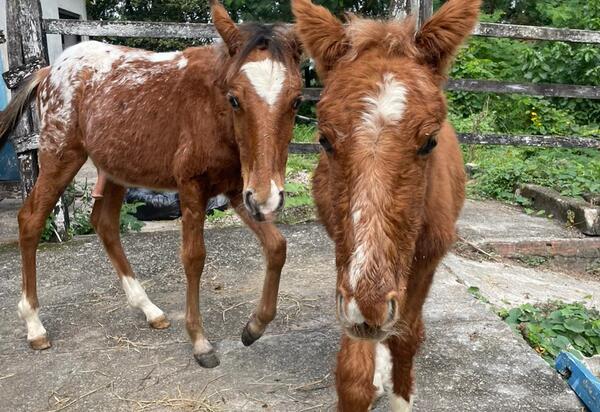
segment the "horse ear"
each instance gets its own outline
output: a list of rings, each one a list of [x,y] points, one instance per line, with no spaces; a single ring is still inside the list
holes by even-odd
[[[216,29],[228,48],[230,55],[234,55],[238,50],[240,46],[240,32],[237,26],[221,3],[217,0],[210,0],[212,19]]]
[[[464,42],[476,25],[482,0],[449,0],[438,10],[430,20],[425,23],[417,33],[415,38],[416,44],[423,62],[432,68],[434,72],[444,78],[460,45]]]
[[[345,55],[349,49],[349,44],[343,24],[332,14],[324,7],[315,5],[309,0],[292,0],[292,10],[296,20],[296,32],[310,56],[314,59],[317,65],[317,70],[320,76],[324,79],[339,59]]]

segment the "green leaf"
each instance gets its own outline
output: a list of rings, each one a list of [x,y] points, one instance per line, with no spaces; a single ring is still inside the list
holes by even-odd
[[[564,323],[564,327],[569,330],[576,333],[581,333],[585,331],[585,326],[584,322],[578,319],[577,319],[569,318],[571,319],[567,319]]]

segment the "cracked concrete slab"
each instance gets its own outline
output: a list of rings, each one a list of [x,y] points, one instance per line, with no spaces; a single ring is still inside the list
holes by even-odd
[[[0,246],[0,406],[9,411],[31,411],[50,410],[69,405],[65,410],[163,410],[200,408],[227,411],[334,411],[335,397],[333,370],[340,332],[334,314],[334,288],[335,278],[333,248],[320,225],[308,224],[282,228],[289,245],[288,260],[284,269],[278,315],[263,338],[247,349],[242,345],[238,336],[259,295],[263,274],[262,256],[250,232],[241,228],[210,230],[206,233],[208,256],[202,285],[201,304],[207,330],[221,357],[221,366],[209,371],[196,366],[184,328],[183,309],[185,282],[179,259],[179,234],[175,232],[135,234],[124,236],[125,248],[150,297],[169,315],[173,325],[166,331],[149,330],[141,313],[130,310],[112,269],[95,236],[83,237],[67,244],[42,246],[38,254],[41,317],[53,340],[54,348],[37,354],[27,347],[25,328],[14,310],[20,294],[20,259],[15,245]],[[582,411],[579,401],[552,369],[484,305],[471,297],[453,273],[441,266],[425,310],[427,340],[419,356],[416,369],[418,385],[415,411],[568,411]],[[385,401],[378,404],[378,411],[388,410]],[[457,268],[450,256],[448,262],[454,272]]]

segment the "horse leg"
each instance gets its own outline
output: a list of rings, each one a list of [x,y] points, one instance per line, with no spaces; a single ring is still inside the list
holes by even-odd
[[[287,242],[275,225],[269,222],[264,222],[260,223],[251,218],[243,204],[241,195],[232,197],[231,204],[238,215],[249,228],[255,233],[261,244],[266,262],[266,271],[261,298],[259,303],[253,315],[246,325],[242,333],[242,341],[245,346],[249,346],[261,337],[269,323],[273,320],[276,314],[277,303],[281,272],[286,259]]]
[[[27,323],[27,338],[31,347],[37,350],[48,349],[51,345],[45,329],[38,316],[39,308],[36,283],[36,256],[37,248],[47,218],[53,209],[60,196],[84,163],[87,157],[82,148],[66,149],[58,155],[47,151],[39,151],[39,158],[41,167],[39,176],[31,193],[24,203],[18,214],[19,230],[19,243],[22,260],[22,297],[18,305],[19,317]]]
[[[199,182],[195,181],[189,181],[180,184],[178,188],[182,214],[182,260],[187,281],[186,306],[186,327],[193,345],[193,355],[201,367],[212,368],[218,366],[220,362],[211,344],[205,336],[202,319],[199,309],[199,296],[200,280],[204,266],[206,255],[203,230],[205,218],[205,210],[208,199]]]
[[[392,361],[392,390],[390,394],[390,404],[393,412],[411,412],[414,399],[413,393],[414,381],[414,375],[413,371],[414,357],[422,340],[423,334],[423,327],[422,320],[419,318],[411,332],[398,336],[394,336],[386,341]]]
[[[337,408],[338,412],[365,412],[369,410],[377,394],[374,384],[375,368],[375,347],[376,343],[368,341],[362,341],[354,340],[343,334],[341,342],[341,348],[337,356],[336,379],[336,386],[338,397],[338,404]]]
[[[141,284],[136,278],[123,249],[120,237],[120,213],[125,192],[125,188],[110,181],[106,181],[102,191],[103,197],[95,200],[91,217],[91,222],[97,234],[100,238],[107,254],[120,279],[130,305],[143,311],[150,326],[156,329],[163,329],[168,328],[170,324],[162,310],[152,303]]]

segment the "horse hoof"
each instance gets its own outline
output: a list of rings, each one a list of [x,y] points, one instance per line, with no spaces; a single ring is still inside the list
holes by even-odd
[[[203,354],[194,354],[194,357],[199,365],[204,368],[208,368],[208,369],[217,367],[220,363],[220,361],[214,350],[211,350],[210,352]]]
[[[256,341],[262,336],[262,332],[257,334],[252,332],[251,328],[250,326],[252,321],[249,321],[243,329],[241,338],[243,345],[247,347],[251,345]]]
[[[166,316],[164,315],[163,315],[149,322],[149,324],[153,329],[157,329],[159,330],[169,328],[170,324],[170,323]]]
[[[31,348],[35,350],[43,350],[47,349],[51,347],[51,343],[47,335],[43,335],[43,336],[37,338],[30,341],[29,342]]]

